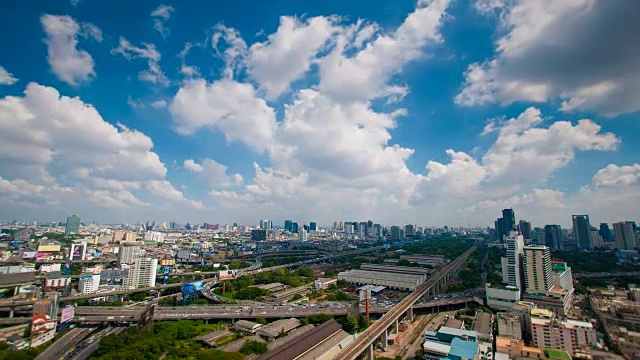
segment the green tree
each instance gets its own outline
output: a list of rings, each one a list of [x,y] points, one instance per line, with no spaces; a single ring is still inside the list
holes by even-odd
[[[411,262],[405,259],[402,259],[397,262],[398,267],[399,266],[411,266]]]
[[[368,321],[366,316],[360,315],[357,319],[358,327],[359,331],[361,331],[365,330],[368,326]]]
[[[310,278],[312,278],[314,277],[312,269],[308,267],[300,267],[300,268],[296,270],[296,274],[299,276]]]
[[[240,353],[247,355],[250,354],[262,354],[266,352],[267,351],[267,347],[266,343],[257,341],[249,340],[251,341],[246,341],[243,345],[240,350]]]
[[[337,275],[335,270],[325,270],[323,276],[327,278],[333,278]]]
[[[264,325],[268,324],[267,323],[267,320],[263,317],[259,317],[261,318],[257,318],[256,322],[259,324]]]

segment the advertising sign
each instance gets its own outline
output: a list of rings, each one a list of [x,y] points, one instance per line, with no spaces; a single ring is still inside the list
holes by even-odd
[[[365,301],[371,299],[371,288],[363,288],[365,289],[360,289],[359,296],[359,301]]]
[[[75,313],[75,307],[73,306],[68,306],[64,308],[63,308],[61,313],[60,322],[61,324],[71,320],[74,317]]]
[[[72,245],[71,243],[70,255],[69,259],[74,261],[83,260],[84,260],[85,255],[86,251],[86,243],[73,243]]]
[[[32,259],[36,258],[37,254],[37,251],[32,251],[28,252],[26,251],[24,252],[23,253],[23,259]]]
[[[51,253],[45,252],[38,252],[36,256],[36,259],[43,259],[47,258],[51,256]]]
[[[169,266],[167,266],[163,268],[163,276],[167,276],[169,275],[171,271],[171,267]]]
[[[233,279],[236,275],[236,270],[221,270],[219,273],[219,280],[228,280]]]

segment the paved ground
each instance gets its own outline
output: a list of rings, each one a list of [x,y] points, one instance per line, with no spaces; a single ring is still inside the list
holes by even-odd
[[[264,342],[266,342],[259,337],[260,336],[255,335],[251,336],[245,337],[220,347],[219,350],[231,352],[238,352],[246,341],[253,340],[253,341]]]

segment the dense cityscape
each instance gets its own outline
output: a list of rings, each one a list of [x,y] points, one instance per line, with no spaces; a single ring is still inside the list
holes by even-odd
[[[640,360],[640,0],[351,0],[347,1],[163,0],[0,0],[0,228],[0,360]]]
[[[184,351],[197,353],[198,358],[298,359],[389,358],[539,359],[632,357],[640,355],[638,311],[640,270],[636,241],[640,234],[634,221],[592,226],[588,215],[572,215],[573,228],[564,230],[558,225],[534,226],[526,220],[517,220],[514,209],[504,209],[493,227],[483,229],[455,228],[426,228],[416,224],[386,226],[369,221],[335,221],[331,226],[260,220],[254,225],[157,223],[105,225],[83,223],[81,217],[72,213],[65,221],[33,225],[18,221],[0,225],[2,301],[1,338],[9,354],[30,354],[41,359],[134,358],[143,341],[156,341],[183,327],[191,334],[174,343],[144,345],[155,355],[178,359]],[[142,341],[139,337],[150,331],[154,335]]]

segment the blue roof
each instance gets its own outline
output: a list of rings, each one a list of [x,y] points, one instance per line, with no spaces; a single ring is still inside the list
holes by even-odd
[[[458,338],[454,338],[451,343],[450,351],[448,356],[456,356],[460,358],[473,359],[478,352],[478,343],[474,342],[462,340]]]

